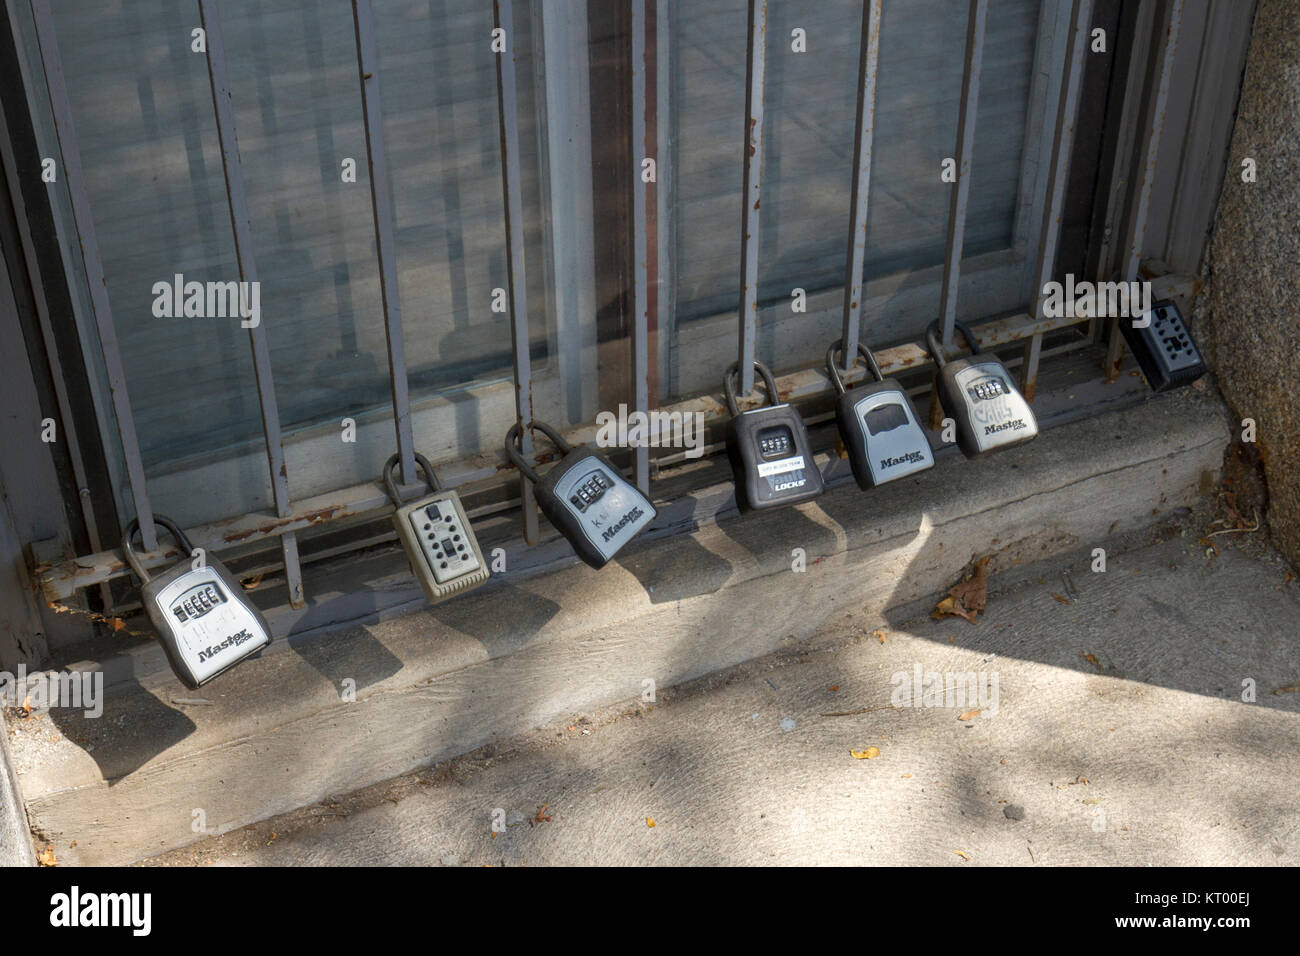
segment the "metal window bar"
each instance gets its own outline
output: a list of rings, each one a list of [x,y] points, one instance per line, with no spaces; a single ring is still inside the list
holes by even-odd
[[[513,52],[497,57],[506,223],[511,266],[511,312],[519,418],[531,424],[526,314],[522,279],[523,243],[516,227],[522,215],[518,161],[518,133]],[[381,510],[390,504],[371,482],[294,502],[287,513],[269,524],[262,515],[242,515],[187,530],[192,540],[211,549],[251,542]],[[1026,365],[1042,348],[1042,335],[1092,320],[1074,317],[1043,317],[1037,297],[1029,312],[979,324],[973,329],[982,348],[1026,342]],[[44,595],[51,600],[63,599],[80,588],[99,584],[128,573],[119,553],[111,550],[59,563],[39,576]],[[1077,85],[1083,57],[1080,50],[1091,0],[1075,0],[1070,74],[1063,78],[1062,100],[1066,107],[1056,119],[1061,146],[1055,141],[1051,184],[1063,184],[1068,166],[1068,142],[1077,105]],[[1135,234],[1129,245],[1130,259],[1140,251],[1139,231],[1150,194],[1150,177],[1183,2],[1175,0],[1168,9],[1170,27],[1160,66],[1162,96],[1158,96],[1146,152],[1149,159],[1136,203],[1142,215],[1135,218]],[[500,453],[489,451],[447,465],[443,478],[451,484],[480,483],[485,489],[513,479],[501,476]],[[778,378],[778,390],[791,401],[818,399],[831,392],[824,371],[811,367]],[[932,361],[923,346],[909,343],[878,351],[879,364],[886,373],[925,369]],[[719,424],[729,416],[718,394],[682,401],[666,408],[667,415],[703,413],[706,423]],[[1159,273],[1144,262],[1136,265],[1153,273],[1153,295],[1160,297],[1192,297],[1198,285],[1195,277]],[[965,87],[977,79],[982,27],[978,13],[986,0],[972,0],[972,21],[969,27]],[[755,33],[761,35],[765,4],[751,1],[750,54],[757,52],[761,79],[761,48],[755,49]],[[496,24],[506,31],[507,45],[513,40],[509,0],[494,0]],[[1049,275],[1055,239],[1040,242],[1038,274]],[[592,440],[595,426],[585,425],[569,430],[565,437],[575,444]],[[470,508],[474,517],[513,507],[513,499]],[[746,150],[746,172],[756,172],[760,141],[757,136]],[[525,538],[529,514],[537,527],[530,487],[525,481]],[[751,94],[756,90],[761,115],[761,81],[755,87],[753,63],[748,68]],[[947,265],[960,263],[952,246],[954,232],[950,229]],[[44,7],[48,27],[48,0],[33,0],[34,7]],[[146,565],[161,563],[164,558],[145,555]],[[1050,210],[1057,190],[1053,187],[1047,201]],[[850,382],[862,372],[857,368],[845,378]],[[1051,354],[1078,346],[1064,346],[1047,351]],[[364,91],[367,77],[359,59]],[[1130,260],[1130,274],[1139,271]],[[757,235],[746,233],[747,243]]]
[[[263,541],[285,531],[300,531],[332,522],[378,512],[392,504],[374,481],[295,501],[291,516],[268,523],[264,514],[240,515],[185,530],[196,546],[214,549]],[[121,576],[128,571],[119,550],[112,550],[64,561],[44,571],[38,578],[45,596],[52,601],[68,597],[76,590]],[[1063,316],[1039,320],[1025,313],[973,325],[977,340],[983,349],[1009,345],[1042,334],[1088,323],[1086,318]],[[488,491],[515,479],[502,472],[502,454],[491,448],[477,455],[446,464],[438,472],[447,487],[474,484],[476,490]],[[776,378],[779,393],[790,402],[823,400],[834,392],[821,366],[801,370]],[[915,372],[933,365],[925,346],[911,342],[874,352],[885,375]],[[667,422],[673,415],[703,414],[706,426],[719,426],[730,417],[720,392],[663,406]],[[1196,276],[1169,274],[1153,278],[1153,296],[1160,298],[1191,298],[1200,285]],[[576,445],[595,440],[596,425],[587,424],[563,432],[567,442]],[[471,519],[516,506],[513,499],[468,509]],[[861,363],[844,380],[850,385],[865,373]],[[146,568],[164,563],[161,556],[144,555]]]
[[[743,154],[744,169],[742,193],[739,325],[739,394],[748,394],[754,386],[754,363],[756,355],[759,238],[764,99],[763,89],[766,66],[766,38],[767,0],[748,0],[747,60],[746,65],[746,106]]]
[[[495,27],[503,32],[505,52],[495,54],[503,180],[504,217],[507,251],[508,300],[512,335],[516,397],[516,415],[520,430],[521,452],[526,461],[532,454],[531,430],[533,421],[530,345],[528,332],[527,291],[524,252],[522,181],[519,139],[519,111],[516,82],[517,66],[512,0],[493,0]],[[533,545],[538,539],[538,522],[534,491],[530,482],[520,473],[519,477],[525,541]]]
[[[63,362],[58,349],[39,261],[23,196],[16,175],[7,177],[11,204],[19,223],[18,231],[34,300],[44,354],[50,367],[54,396],[67,446],[69,460],[78,494],[78,507],[85,526],[88,543],[93,551],[98,552],[103,546],[88,484],[88,478],[63,369]],[[0,110],[0,162],[6,170],[16,170],[17,166],[8,117]],[[104,608],[112,607],[112,593],[106,582],[99,586]]]
[[[370,186],[381,294],[385,325],[397,447],[402,483],[415,482],[414,448],[403,332],[396,267],[396,248],[393,203],[383,133],[377,49],[371,0],[352,0],[352,6],[365,135],[367,168]]]
[[[217,4],[211,0],[198,0],[200,19],[206,38],[207,60],[235,250],[241,282],[258,282],[247,201],[242,174],[224,44]],[[260,323],[248,329],[274,502],[277,517],[285,518],[292,512],[280,421],[269,348],[264,326]],[[286,532],[280,539],[290,606],[302,608],[305,602],[297,540],[294,532]]]
[[[1053,135],[1052,160],[1048,178],[1037,260],[1032,289],[1033,303],[1032,315],[1037,319],[1043,319],[1043,305],[1046,298],[1045,284],[1052,279],[1056,266],[1064,198],[1073,146],[1092,12],[1093,0],[1073,0],[1071,12],[1071,30],[1063,72]],[[1036,390],[1038,368],[1043,340],[1040,333],[1031,337],[1026,345],[1021,374],[1021,389],[1027,401],[1032,401]]]
[[[955,157],[957,179],[950,203],[945,258],[941,287],[940,309],[942,344],[946,347],[951,344],[957,310],[958,290],[970,187],[971,169],[975,139],[979,93],[988,5],[988,0],[970,0],[969,14]]]
[[[1151,196],[1183,12],[1183,0],[1169,0],[1163,7],[1163,40],[1157,39],[1160,44],[1156,73],[1158,79],[1142,156],[1139,185],[1134,193],[1130,227],[1121,281],[1135,282],[1139,277],[1141,250],[1144,240]],[[1108,341],[1104,372],[1107,379],[1112,380],[1118,375],[1124,348],[1124,340],[1119,327],[1120,317],[1112,317],[1108,324]]]
[[[842,331],[844,371],[850,370],[858,359],[856,347],[860,338],[861,311],[867,241],[870,175],[872,155],[882,7],[883,0],[868,0],[863,5],[854,155],[850,208],[850,225],[844,289]]]
[[[143,463],[127,388],[124,370],[81,164],[79,146],[58,48],[49,0],[31,0],[42,69],[45,77],[76,230],[108,384],[115,421],[124,459],[132,502],[141,527],[142,545],[146,551],[157,551],[158,543]]]
[[[655,0],[632,0],[631,7],[633,180],[632,200],[633,247],[633,289],[632,388],[634,409],[642,414],[649,411],[649,282],[647,225],[649,194],[641,162],[651,157],[649,118],[647,114],[649,70],[647,59],[647,6]],[[649,444],[638,444],[634,451],[636,485],[644,493],[649,494]]]

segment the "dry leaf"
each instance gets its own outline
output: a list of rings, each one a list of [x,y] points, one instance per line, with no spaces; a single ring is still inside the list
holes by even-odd
[[[987,597],[987,565],[992,556],[986,556],[971,562],[962,580],[949,589],[948,596],[941,600],[930,614],[932,618],[941,619],[947,616],[959,616],[972,623],[976,623],[976,617],[985,610]]]
[[[879,756],[879,748],[873,746],[862,750],[850,750],[850,755],[856,759],[872,759]]]
[[[22,709],[24,712],[25,716],[30,716],[32,711],[30,700],[30,696],[26,696],[22,705]]]
[[[971,857],[963,851],[954,851],[956,855],[957,855],[967,861],[971,861]]]
[[[40,866],[49,867],[57,866],[57,860],[54,852],[55,846],[52,843],[39,853],[37,860]]]
[[[241,580],[242,589],[250,591],[256,589],[260,584],[264,574],[260,573]]]
[[[656,824],[653,818],[647,816],[646,820],[646,824],[648,828],[655,828]]]
[[[837,692],[839,689],[839,685],[830,685],[828,689],[832,692]]]
[[[1272,690],[1272,694],[1278,695],[1300,691],[1300,684],[1293,684],[1277,687]]]
[[[873,631],[873,636],[877,638],[880,644],[886,644],[886,636],[883,629],[877,629]]]
[[[1070,599],[1061,595],[1053,591],[1052,596],[1059,603],[1067,605],[1072,605],[1074,602]]]
[[[1099,670],[1103,669],[1094,654],[1090,653],[1085,653],[1080,656]]]
[[[957,719],[960,721],[968,721],[974,719],[981,711],[981,709],[974,709],[958,715]]]
[[[273,844],[277,838],[278,834],[273,831],[265,845],[269,846]]]

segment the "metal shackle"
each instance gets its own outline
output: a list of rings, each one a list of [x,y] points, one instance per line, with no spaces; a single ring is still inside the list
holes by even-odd
[[[826,365],[832,382],[838,395],[843,395],[846,390],[834,359],[836,354],[842,350],[844,340],[840,339],[833,343],[826,354]],[[858,355],[864,359],[868,369],[876,382],[884,382],[884,377],[873,354],[863,343],[859,342],[857,346]]]
[[[151,576],[145,571],[133,546],[133,539],[140,529],[140,521],[135,517],[126,527],[121,546],[126,562],[139,580],[142,586],[151,580]],[[165,528],[173,537],[185,555],[191,555],[194,549],[188,538],[176,523],[165,516],[155,513],[153,517],[155,525]]]
[[[739,374],[741,364],[737,361],[729,366],[724,376],[724,390],[727,407],[730,414],[734,417],[740,415],[735,390],[735,379]],[[777,389],[773,376],[763,363],[756,360],[753,364],[755,369],[761,374],[768,397],[768,404],[774,406],[779,404]]]
[[[381,477],[386,491],[396,507],[402,507],[402,501],[394,477],[394,472],[400,457],[400,453],[395,453],[385,463]],[[425,457],[417,452],[413,454],[413,458],[425,476],[425,480],[431,492],[440,492],[442,488],[431,465]]]
[[[927,345],[938,368],[942,369],[947,363],[947,357],[938,340],[938,322],[934,321],[927,330],[926,337]],[[960,332],[965,340],[972,355],[979,354],[981,350],[974,334],[967,324],[961,321],[954,321],[954,327]]]
[[[537,483],[540,479],[535,469],[524,461],[521,451],[521,430],[518,422],[508,430],[505,440],[505,451],[514,466],[531,482]],[[565,456],[573,449],[554,428],[538,420],[534,420],[531,427],[541,431]]]

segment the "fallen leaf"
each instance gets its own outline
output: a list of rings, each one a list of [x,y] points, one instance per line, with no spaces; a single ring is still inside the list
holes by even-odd
[[[954,851],[956,855],[957,855],[967,861],[971,860],[970,856],[964,852],[959,850],[960,851]]]
[[[656,825],[654,819],[650,817],[646,817],[646,824],[648,828],[654,828]]]
[[[244,590],[250,591],[256,589],[260,584],[263,578],[263,574],[259,573],[248,578],[241,580],[241,585]]]
[[[830,685],[829,690],[832,692],[837,692],[839,689],[839,685]]]
[[[38,865],[46,867],[52,867],[57,865],[57,860],[54,852],[56,847],[51,843],[43,850],[38,854]]]
[[[1280,695],[1300,691],[1300,684],[1292,684],[1278,687],[1273,689],[1271,693],[1275,695]]]
[[[901,778],[905,779],[913,777],[912,776],[912,774],[908,773],[907,774],[903,774],[902,773]]]
[[[265,845],[268,846],[272,845],[278,837],[277,833],[273,831],[270,835],[269,839]]]
[[[30,697],[29,695],[25,697],[22,707],[25,716],[30,716],[32,709],[30,701]]]
[[[991,555],[971,561],[964,573],[962,580],[949,589],[948,596],[941,600],[931,613],[931,618],[940,619],[949,616],[959,616],[972,623],[976,622],[977,615],[985,611],[987,596],[987,564],[991,559]]]
[[[879,756],[879,748],[873,746],[862,750],[850,750],[850,755],[856,759],[872,759]]]
[[[883,629],[877,629],[873,631],[873,636],[877,638],[880,644],[886,644],[886,636]]]
[[[1099,670],[1103,669],[1094,654],[1090,653],[1085,653],[1080,655],[1083,659],[1091,664]]]
[[[1053,592],[1052,597],[1058,602],[1065,605],[1072,605],[1074,601],[1055,592]]]
[[[542,822],[551,822],[552,818],[549,816],[544,815],[549,805],[542,805],[536,814],[535,821],[539,823]]]
[[[981,711],[981,709],[974,709],[958,715],[957,719],[960,721],[968,721],[974,719]]]
[[[107,619],[107,622],[110,626],[113,632],[115,632],[126,629],[126,624],[121,618],[117,617]]]

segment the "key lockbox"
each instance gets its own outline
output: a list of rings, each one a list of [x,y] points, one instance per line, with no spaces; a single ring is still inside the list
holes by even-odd
[[[423,455],[415,454],[414,459],[424,474],[429,494],[409,503],[402,503],[394,478],[394,472],[400,456],[393,454],[386,463],[382,475],[382,482],[396,509],[392,520],[413,572],[430,604],[436,604],[452,596],[478,587],[489,579],[490,572],[456,490],[442,490],[431,465]]]
[[[1202,358],[1177,306],[1171,299],[1153,303],[1151,311],[1139,319],[1149,321],[1143,326],[1137,326],[1134,320],[1120,318],[1119,324],[1126,341],[1150,387],[1155,391],[1160,392],[1191,383],[1207,372]]]
[[[842,349],[842,339],[831,346],[825,358],[828,374],[837,392],[836,411],[837,424],[857,483],[863,490],[931,468],[934,464],[933,452],[910,398],[898,382],[884,377],[871,351],[860,342],[857,347],[859,356],[863,357],[872,379],[846,392],[835,358]]]
[[[206,555],[202,564],[195,568],[191,543],[174,521],[155,513],[155,523],[169,531],[183,554],[180,562],[152,578],[144,569],[133,541],[141,526],[134,518],[126,528],[122,543],[123,556],[140,582],[142,604],[159,637],[175,675],[190,689],[195,689],[265,648],[271,641],[271,632],[261,612],[245,598],[243,589],[219,560]]]
[[[740,367],[737,361],[728,369],[723,381],[727,405],[732,417],[726,427],[726,449],[733,473],[738,508],[743,513],[806,502],[820,496],[824,489],[823,478],[813,459],[806,427],[798,411],[787,403],[777,403],[777,389],[770,371],[760,362],[753,363],[763,380],[768,396],[769,405],[740,412],[734,388]]]
[[[535,420],[532,426],[546,435],[563,454],[563,458],[542,477],[524,460],[520,451],[520,429],[516,423],[506,435],[505,449],[511,461],[534,486],[538,506],[560,533],[569,540],[578,556],[591,567],[599,569],[656,517],[656,511],[650,501],[603,456],[586,444],[573,448],[550,426]]]
[[[956,423],[958,445],[967,458],[974,458],[1029,442],[1039,434],[1036,419],[1028,403],[1012,383],[1011,374],[993,354],[981,351],[973,333],[964,322],[956,322],[955,327],[960,331],[970,350],[970,355],[949,361],[938,339],[938,323],[932,324],[927,333],[927,344],[936,364],[938,392],[943,409]]]

